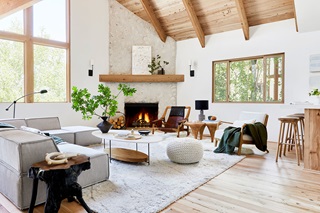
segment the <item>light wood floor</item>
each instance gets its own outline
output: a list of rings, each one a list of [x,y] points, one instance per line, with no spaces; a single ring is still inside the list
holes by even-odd
[[[223,173],[174,203],[162,211],[162,213],[190,213],[195,212],[199,213],[210,212],[225,212],[229,213],[236,212],[244,212],[248,213],[253,212],[300,212],[320,212],[320,172],[304,170],[303,165],[297,167],[294,152],[290,152],[287,156],[280,159],[278,163],[275,163],[276,143],[268,143],[270,154],[261,154],[249,155],[242,161]],[[76,202],[69,203],[64,200],[59,213],[85,213],[86,211]],[[0,194],[0,213],[22,213]],[[34,212],[37,213],[43,212],[43,205],[36,207]]]

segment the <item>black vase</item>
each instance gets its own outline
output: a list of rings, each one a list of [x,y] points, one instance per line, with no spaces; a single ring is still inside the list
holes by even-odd
[[[108,123],[108,117],[106,116],[102,116],[104,117],[101,117],[103,121],[96,126],[100,129],[100,131],[103,133],[109,133],[107,132],[111,129],[112,125],[109,121]]]

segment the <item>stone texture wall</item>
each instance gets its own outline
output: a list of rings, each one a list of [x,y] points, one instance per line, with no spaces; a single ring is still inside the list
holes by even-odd
[[[175,74],[176,48],[176,42],[171,37],[167,37],[166,43],[162,42],[152,25],[138,17],[124,7],[115,0],[109,0],[109,12],[110,16],[109,27],[109,63],[110,65],[109,74],[132,74],[132,46],[151,46],[152,56],[160,55],[162,60],[168,61],[169,63],[165,68],[165,74]],[[123,100],[119,100],[119,110],[124,111],[124,102],[159,102],[159,114],[161,116],[166,106],[171,105],[176,105],[177,83],[130,83],[130,85],[136,88],[138,92],[132,97],[127,97]]]

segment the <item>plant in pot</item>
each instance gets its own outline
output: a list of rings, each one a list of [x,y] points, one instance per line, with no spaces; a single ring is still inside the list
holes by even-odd
[[[166,61],[161,61],[161,56],[159,55],[155,56],[157,57],[152,57],[151,63],[149,65],[148,63],[149,72],[152,74],[164,74],[164,69],[165,65],[167,65],[170,63]]]
[[[122,93],[125,96],[133,96],[137,89],[131,87],[126,84],[119,84],[117,88],[119,91],[116,95],[112,94],[111,89],[107,86],[99,83],[98,88],[98,95],[91,95],[87,89],[88,88],[79,89],[73,85],[72,90],[71,98],[72,102],[72,107],[76,112],[80,111],[82,114],[82,118],[86,120],[90,120],[94,115],[100,117],[103,121],[96,126],[104,133],[107,133],[112,126],[112,124],[108,122],[109,117],[115,115],[117,111],[118,107],[117,97]],[[96,111],[98,108],[102,108],[102,113],[98,114]]]
[[[311,97],[311,102],[314,104],[318,104],[316,105],[320,104],[320,91],[316,88],[314,89],[309,92],[309,96]]]

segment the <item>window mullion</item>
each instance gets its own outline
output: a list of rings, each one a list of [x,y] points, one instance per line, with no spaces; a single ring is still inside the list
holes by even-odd
[[[33,92],[34,92],[34,63],[33,42],[33,38],[32,40],[33,34],[33,7],[28,7],[30,8],[25,9],[24,14],[25,34],[27,38],[25,42],[25,46],[24,50],[25,56],[25,94],[29,94]],[[34,99],[33,100],[33,95],[29,95],[31,96],[27,96],[25,101],[28,103],[32,103]]]

